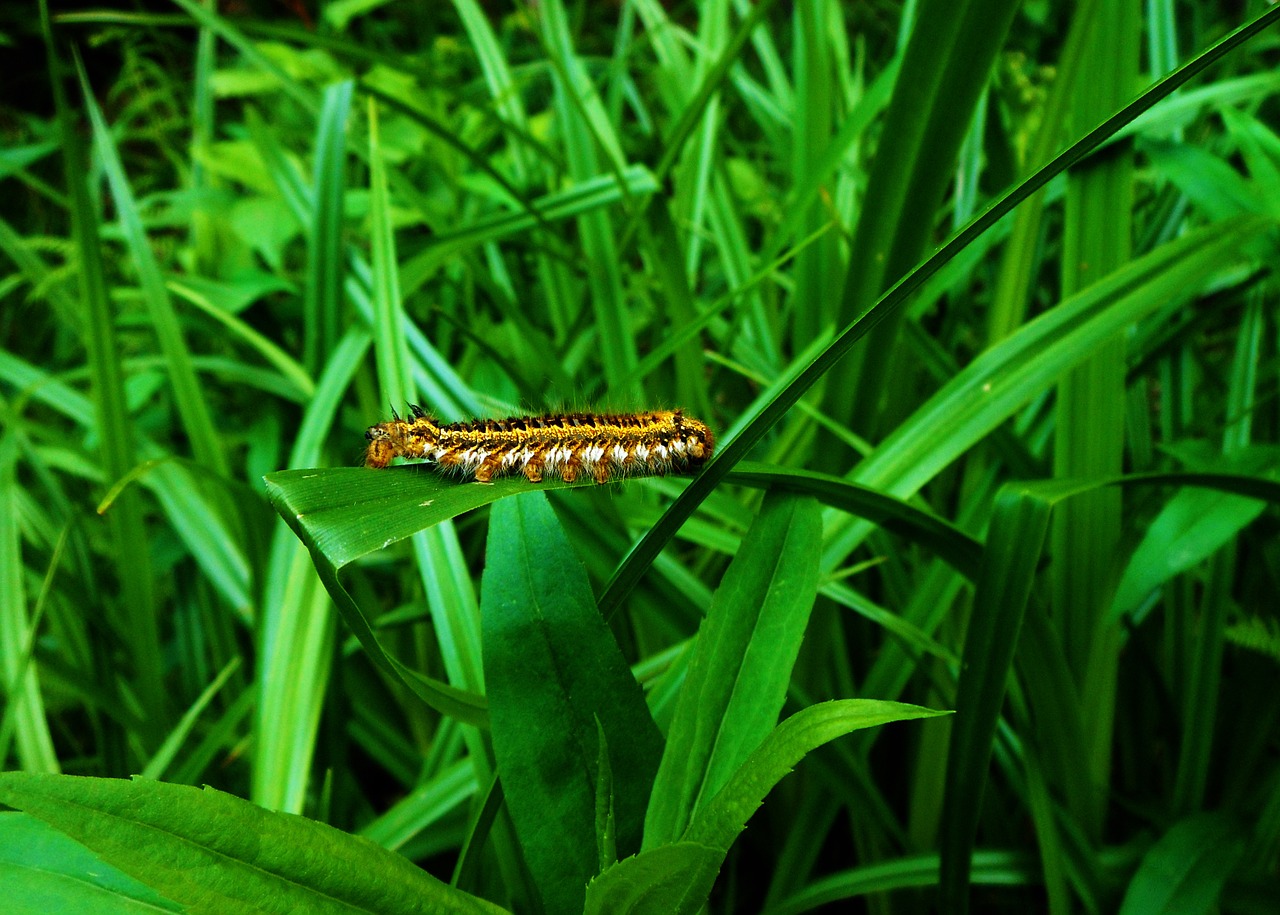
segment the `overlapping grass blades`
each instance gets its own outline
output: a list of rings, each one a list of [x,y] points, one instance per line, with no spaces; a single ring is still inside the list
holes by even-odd
[[[1279,84],[1255,35],[1280,15],[1274,8],[1178,70],[1178,62],[1234,27],[1235,7],[1152,0],[1139,36],[1133,7],[992,2],[620,4],[329,4],[315,23],[265,21],[189,0],[164,13],[100,10],[15,21],[14,56],[42,37],[49,87],[0,101],[0,502],[0,756],[10,767],[215,784],[275,809],[306,812],[447,873],[461,889],[515,910],[719,910],[723,899],[788,913],[865,895],[869,909],[1120,910],[1238,905],[1275,896],[1280,814],[1275,794],[1275,568],[1276,388],[1273,292],[1280,140],[1268,118]],[[724,447],[701,476],[595,485],[461,484],[421,467],[357,470],[363,430],[409,401],[448,419],[544,410],[681,406],[713,422]],[[70,884],[53,827],[0,813],[9,898]],[[11,778],[7,797],[125,855],[136,824],[59,811]],[[106,895],[125,909],[169,904],[78,853],[63,857],[95,872],[66,909]],[[196,823],[205,797],[151,784],[104,786]],[[381,865],[405,876],[403,858],[376,855],[348,883],[368,886]],[[956,718],[876,729],[859,725],[926,716],[921,707],[958,709]],[[764,829],[725,854],[773,785]],[[221,823],[302,843],[243,811]],[[223,873],[270,896],[234,859]],[[1168,72],[1170,79],[1121,108],[1137,85]],[[652,791],[656,725],[668,749]],[[353,846],[320,838],[326,859],[339,861]],[[164,861],[137,870],[170,888]],[[781,782],[799,756],[845,732]],[[464,898],[415,881],[443,906]]]

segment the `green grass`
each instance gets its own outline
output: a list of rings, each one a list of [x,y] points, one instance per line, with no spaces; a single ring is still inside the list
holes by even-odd
[[[1267,4],[1144,4],[1106,4],[734,2],[486,5],[340,2],[263,17],[177,0],[167,12],[119,8],[0,19],[0,35],[26,53],[27,87],[0,100],[0,767],[0,872],[18,911],[297,910],[591,912],[869,911],[1267,911],[1280,869],[1279,372],[1275,294],[1280,187],[1275,19]],[[717,430],[717,456],[698,476],[610,484],[455,483],[425,468],[361,469],[363,429],[412,401],[446,420],[529,411],[682,406]]]

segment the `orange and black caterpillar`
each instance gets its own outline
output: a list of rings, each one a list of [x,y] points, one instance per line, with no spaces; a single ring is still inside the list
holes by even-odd
[[[711,457],[715,440],[707,425],[676,410],[618,414],[571,413],[439,424],[416,405],[411,405],[412,417],[380,423],[367,429],[366,467],[385,468],[394,457],[426,460],[480,482],[488,482],[498,475],[522,474],[534,483],[551,476],[572,483],[584,474],[603,484],[616,476],[644,476],[696,470]]]

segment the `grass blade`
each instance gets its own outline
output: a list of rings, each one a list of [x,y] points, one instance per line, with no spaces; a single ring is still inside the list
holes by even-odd
[[[898,282],[842,330],[834,342],[805,368],[788,387],[756,413],[738,437],[724,445],[694,486],[689,487],[627,555],[601,599],[601,611],[610,614],[628,594],[664,546],[717,484],[816,382],[883,319],[903,306],[910,295],[976,238],[1017,205],[1115,134],[1119,129],[1150,108],[1234,48],[1280,19],[1280,6],[1267,10],[1161,81],[1063,151],[1033,175],[992,202],[982,214]]]
[[[342,208],[345,185],[345,134],[353,87],[352,81],[343,81],[326,89],[316,135],[311,219],[308,237],[308,279],[303,307],[307,317],[306,366],[313,375],[338,341],[342,298]]]

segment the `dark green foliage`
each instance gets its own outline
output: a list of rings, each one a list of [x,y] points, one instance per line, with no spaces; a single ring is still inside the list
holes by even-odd
[[[1280,895],[1280,547],[1280,331],[1275,304],[1280,185],[1274,7],[1265,3],[747,2],[524,3],[120,4],[74,13],[43,1],[0,22],[19,75],[0,96],[0,768],[0,860],[5,903],[17,911],[280,910],[599,912],[801,911],[856,902],[859,911],[1262,911]],[[359,465],[367,427],[419,402],[443,421],[541,411],[684,408],[717,431],[717,456],[695,478],[463,485],[424,466],[369,470]]]

